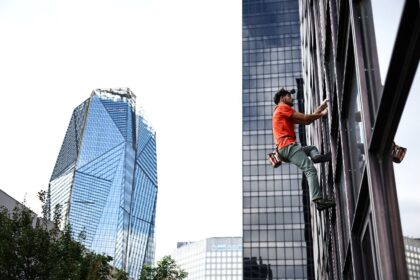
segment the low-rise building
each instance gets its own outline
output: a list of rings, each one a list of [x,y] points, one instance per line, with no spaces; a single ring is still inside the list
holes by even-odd
[[[178,242],[177,248],[172,255],[178,265],[188,273],[188,280],[218,280],[225,279],[238,280],[242,279],[242,237],[214,237],[194,242]]]
[[[404,237],[404,240],[406,256],[407,265],[409,277],[410,280],[420,280],[420,238],[416,238]]]

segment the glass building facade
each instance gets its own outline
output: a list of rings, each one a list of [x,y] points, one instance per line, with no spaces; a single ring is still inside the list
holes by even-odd
[[[243,90],[242,94],[243,116],[243,244],[243,279],[313,279],[312,240],[310,225],[309,202],[308,188],[301,172],[296,166],[285,163],[275,170],[266,162],[266,155],[274,149],[274,142],[272,133],[273,95],[281,87],[298,90],[298,97],[295,102],[295,110],[302,106],[301,78],[301,49],[299,13],[299,0],[243,0]],[[295,127],[300,138],[299,128]]]
[[[71,225],[73,235],[76,239],[81,234],[85,236],[82,242],[89,250],[113,257],[113,265],[128,272],[131,277],[137,278],[143,264],[154,262],[154,232],[157,189],[157,172],[155,131],[141,112],[136,110],[135,95],[128,89],[97,89],[92,92],[91,96],[74,110],[49,184],[49,208],[51,214],[57,204],[61,204],[63,221]]]
[[[319,1],[301,0],[300,14],[302,42],[302,57],[305,104],[306,112],[313,111],[325,98],[329,98],[329,116],[322,121],[314,123],[307,132],[307,143],[331,151],[332,160],[324,165],[319,175],[324,196],[334,198],[337,206],[322,212],[312,211],[312,225],[315,273],[317,279],[410,279],[418,274],[416,259],[406,259],[406,253],[409,257],[418,256],[418,251],[413,244],[404,243],[393,163],[401,162],[393,159],[392,148],[398,126],[416,74],[420,55],[420,1],[323,0]],[[378,54],[384,46],[376,43],[376,33],[382,33],[393,36],[384,25],[374,25],[374,6],[381,5],[382,11],[391,10],[394,16],[395,12],[390,2],[400,2],[404,5],[393,45],[387,72],[381,80]],[[391,17],[383,13],[383,17],[387,22]]]
[[[188,273],[188,280],[223,280],[227,279],[234,280],[242,280],[242,238],[238,237],[214,237],[195,242],[179,242],[177,248],[172,255],[178,265]]]
[[[404,237],[405,251],[407,263],[408,272],[410,280],[420,280],[420,239],[416,238]]]

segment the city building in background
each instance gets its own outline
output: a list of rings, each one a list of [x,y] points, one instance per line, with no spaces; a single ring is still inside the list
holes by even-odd
[[[184,269],[188,274],[187,280],[218,280],[223,279],[238,280],[242,279],[242,237],[214,237],[195,242],[178,242],[177,249],[173,252],[172,256],[180,268]]]
[[[382,85],[377,54],[381,46],[376,46],[375,31],[382,26],[374,26],[371,1],[329,0],[318,1],[301,0],[300,12],[302,41],[303,88],[306,112],[310,112],[320,104],[323,99],[329,98],[329,112],[328,121],[315,123],[306,129],[307,143],[332,152],[332,162],[320,169],[320,177],[324,195],[335,198],[337,207],[320,213],[312,208],[312,231],[314,239],[314,258],[316,279],[408,279],[407,268],[391,151],[393,142],[418,64],[420,44],[420,19],[419,1],[406,1],[402,14],[388,69]]]
[[[420,238],[416,238],[404,237],[405,251],[408,271],[409,277],[410,280],[420,280]]]
[[[272,132],[273,96],[280,88],[297,89],[295,109],[303,108],[302,91],[301,41],[300,37],[299,0],[243,0],[242,38],[243,50],[243,84],[242,95],[243,117],[242,122],[243,180],[243,279],[314,279],[312,250],[312,242],[308,187],[301,171],[294,165],[285,163],[275,170],[266,160],[266,155],[274,149],[274,141]],[[296,127],[298,138],[302,139],[302,130]]]
[[[74,238],[84,236],[82,242],[88,249],[97,253],[103,253],[112,257],[114,267],[125,270],[132,277],[137,279],[143,264],[154,262],[155,243],[154,238],[155,214],[157,191],[157,172],[155,131],[140,110],[136,110],[135,95],[128,89],[98,89],[93,91],[90,97],[76,108],[73,113],[57,160],[51,177],[48,190],[50,215],[55,211],[56,205],[62,205],[61,213],[65,223],[70,224]]]
[[[2,190],[0,188],[0,206],[4,207],[9,213],[13,213],[12,212],[15,207],[22,207],[23,205],[12,197]]]
[[[12,214],[15,208],[27,208],[24,204],[19,202],[2,190],[0,188],[0,207],[6,209],[9,214],[10,215],[14,215]],[[34,228],[38,225],[44,224],[44,221],[42,217],[38,217],[35,213],[31,211],[33,219],[32,224]],[[47,221],[47,229],[52,229],[53,227],[53,222],[51,221]]]

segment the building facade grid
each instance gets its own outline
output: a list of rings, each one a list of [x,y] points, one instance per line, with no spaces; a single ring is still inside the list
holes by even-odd
[[[90,250],[112,256],[114,267],[126,270],[132,278],[137,278],[143,264],[154,262],[154,221],[157,192],[157,175],[155,131],[141,113],[136,110],[135,95],[128,89],[96,89],[89,98],[74,110],[49,185],[49,205],[51,216],[57,205],[61,205],[61,212],[66,224],[71,226],[73,237],[80,240]]]
[[[302,41],[302,59],[305,102],[305,111],[310,112],[326,98],[329,98],[329,118],[315,124],[306,130],[307,143],[332,152],[332,161],[325,168],[321,168],[320,177],[324,196],[335,198],[336,207],[320,213],[312,211],[312,231],[314,239],[314,252],[315,274],[317,279],[408,279],[407,269],[395,181],[391,148],[419,61],[419,53],[413,50],[420,48],[419,29],[419,1],[405,1],[404,7],[385,83],[381,84],[371,1],[327,0],[318,1],[301,0],[300,14]]]
[[[242,238],[238,237],[214,237],[194,242],[183,242],[178,244],[178,248],[172,254],[178,265],[188,273],[188,280],[222,280],[226,279],[233,280],[238,280],[242,279]]]
[[[410,280],[419,280],[420,278],[420,239],[416,238],[404,237],[405,249],[406,254],[407,266],[409,277]]]
[[[295,165],[285,164],[275,170],[267,164],[266,155],[275,147],[272,132],[273,94],[282,87],[289,89],[298,88],[298,79],[302,76],[301,67],[299,1],[287,0],[264,1],[260,0],[243,0],[243,34],[242,38],[243,48],[243,87],[242,91],[243,121],[242,139],[243,159],[243,279],[313,279],[312,245],[311,241],[308,190],[302,177],[302,173]],[[301,99],[297,98],[295,108],[297,111]],[[298,135],[300,131],[297,126],[296,131]]]

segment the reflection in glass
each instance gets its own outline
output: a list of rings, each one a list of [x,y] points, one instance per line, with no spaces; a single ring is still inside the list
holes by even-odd
[[[135,95],[128,89],[104,90],[98,89],[93,92],[91,97],[74,110],[72,117],[49,184],[49,207],[53,210],[56,204],[62,204],[62,215],[67,223],[71,225],[73,237],[77,238],[84,231],[85,238],[82,242],[91,251],[111,256],[113,260],[112,265],[128,272],[130,277],[137,278],[143,264],[154,262],[154,241],[155,205],[157,193],[156,151],[155,132],[141,112],[135,111]]]
[[[243,279],[246,280],[272,280],[273,278],[273,272],[270,264],[265,264],[260,256],[257,262],[257,257],[252,257],[250,258],[244,257],[244,272]]]
[[[366,158],[365,149],[365,142],[364,131],[362,121],[362,115],[361,113],[362,109],[360,99],[360,94],[358,90],[357,82],[354,74],[352,78],[351,91],[350,93],[351,95],[350,105],[347,122],[348,135],[348,139],[350,151],[352,170],[353,177],[357,186],[361,185],[360,184],[361,176],[365,163]]]

